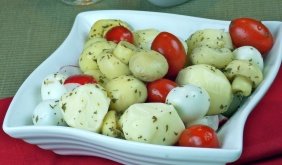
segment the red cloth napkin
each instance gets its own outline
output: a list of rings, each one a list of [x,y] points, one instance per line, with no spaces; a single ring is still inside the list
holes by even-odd
[[[282,164],[282,129],[281,125],[282,115],[282,68],[280,68],[278,75],[272,86],[264,97],[248,117],[244,131],[243,151],[240,159],[229,165],[250,164],[268,165]],[[83,165],[90,165],[96,164],[101,165],[120,164],[109,160],[97,157],[77,156],[67,156],[57,155],[51,151],[41,149],[34,145],[29,144],[19,139],[12,138],[4,133],[2,128],[1,130],[0,135],[0,160],[1,164],[6,165],[25,164],[29,165],[38,164],[47,165],[51,164],[62,165],[66,164]],[[2,125],[4,116],[12,98],[7,98],[0,101],[0,120]]]
[[[58,155],[52,152],[53,151],[44,150],[34,145],[29,144],[19,139],[15,139],[9,136],[4,132],[1,127],[0,136],[0,164],[3,165],[39,165],[37,164],[44,165],[101,165],[118,165],[120,164],[113,161],[97,157],[83,156],[66,156]],[[12,98],[8,98],[0,100],[0,117],[1,125],[2,127],[4,117]]]

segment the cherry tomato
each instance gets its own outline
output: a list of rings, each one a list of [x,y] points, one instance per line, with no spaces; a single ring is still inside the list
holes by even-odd
[[[252,46],[258,49],[262,55],[263,54],[266,53],[272,48],[273,44],[273,37],[271,33],[267,27],[260,21],[250,18],[239,18],[232,20],[229,26],[229,30],[231,37],[233,43],[235,47],[248,46]]]
[[[77,83],[81,85],[94,83],[98,83],[97,82],[93,77],[89,75],[85,75],[81,74],[82,75],[74,75],[70,76],[65,80],[64,84],[73,83]]]
[[[134,40],[133,37],[134,39],[132,32],[130,30],[123,26],[116,26],[112,28],[106,33],[105,38],[107,39],[105,40],[116,42],[114,43],[119,43],[121,41],[126,41],[133,44]]]
[[[147,102],[160,102],[165,103],[167,94],[168,94],[170,90],[171,90],[178,85],[174,82],[168,79],[160,79],[155,81],[147,83],[147,90],[148,95]]]
[[[187,56],[184,48],[180,40],[174,35],[168,32],[160,32],[153,41],[152,44],[151,49],[156,51],[162,54],[167,59],[169,66],[168,72],[166,76],[166,78],[168,78],[174,80],[178,73],[184,66],[186,64],[186,60]]]
[[[200,125],[193,125],[185,129],[182,133],[178,141],[178,144],[181,146],[192,147],[211,148],[219,148],[220,146],[220,144],[216,133],[211,127],[204,125]]]

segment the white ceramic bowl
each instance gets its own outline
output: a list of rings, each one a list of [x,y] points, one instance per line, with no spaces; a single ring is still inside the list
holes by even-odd
[[[126,21],[135,29],[156,28],[162,31],[168,31],[184,39],[188,38],[190,34],[199,29],[210,28],[228,29],[229,21],[220,21],[179,15],[160,13],[136,11],[112,11],[95,11],[80,13],[76,18],[72,29],[69,35],[59,48],[47,59],[26,79],[14,97],[4,119],[3,128],[6,133],[15,138],[19,138],[31,144],[35,144],[44,149],[51,150],[58,154],[67,155],[89,155],[102,157],[126,164],[187,164],[223,164],[234,161],[239,158],[242,151],[243,130],[246,119],[251,111],[263,96],[270,86],[276,75],[280,66],[282,54],[282,27],[280,22],[276,22],[268,21],[264,22],[269,28],[275,37],[275,43],[265,60],[264,79],[262,83],[248,99],[244,103],[237,112],[223,127],[218,133],[222,146],[220,149],[210,149],[169,146],[152,145],[118,139],[91,132],[68,127],[52,126],[34,126],[32,123],[32,113],[35,107],[40,102],[40,86],[41,82],[46,75],[58,71],[61,66],[70,65],[76,65],[85,40],[92,24],[97,20],[101,19],[110,18],[120,19]]]
[[[178,5],[186,2],[190,0],[146,0],[153,4],[157,6],[164,7],[168,7]]]

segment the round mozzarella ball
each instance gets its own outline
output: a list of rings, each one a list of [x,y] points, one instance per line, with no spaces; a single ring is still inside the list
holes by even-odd
[[[166,103],[174,106],[178,113],[184,123],[189,123],[187,122],[192,121],[201,118],[205,116],[209,109],[210,103],[210,99],[209,95],[206,90],[200,87],[190,84],[188,84],[181,87],[177,87],[171,90],[168,94],[166,99]]]
[[[64,85],[64,82],[67,77],[63,74],[57,73],[53,74],[51,74],[45,77],[41,85],[41,94],[42,100],[54,99],[57,100],[67,91]]]
[[[58,105],[58,101],[56,100],[44,100],[38,104],[35,109],[33,113],[32,120],[34,125],[52,125],[61,126],[65,126],[67,125],[64,119],[60,109]]]

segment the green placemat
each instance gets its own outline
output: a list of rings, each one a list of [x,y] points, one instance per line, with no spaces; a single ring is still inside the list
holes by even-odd
[[[68,34],[71,28],[76,15],[81,12],[85,11],[94,10],[122,9],[129,10],[137,10],[163,12],[180,14],[215,19],[229,20],[236,17],[246,16],[264,20],[282,20],[281,7],[282,9],[282,1],[278,0],[271,0],[267,1],[263,0],[191,0],[187,3],[178,6],[167,8],[156,7],[145,0],[102,0],[102,2],[88,6],[71,6],[63,4],[60,0],[23,0],[19,1],[1,0],[0,3],[0,66],[0,98],[13,96],[22,83],[32,71],[52,53],[61,44]]]

